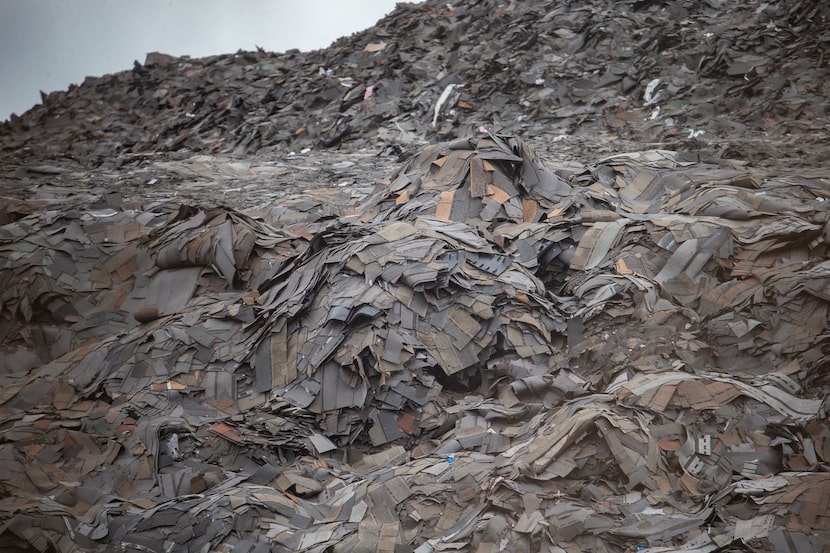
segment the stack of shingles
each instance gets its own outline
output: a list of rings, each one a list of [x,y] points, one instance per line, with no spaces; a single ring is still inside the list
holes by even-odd
[[[141,270],[134,278],[116,279],[110,291],[59,288],[60,274],[43,270],[43,251],[17,255],[3,276],[41,275],[67,306],[89,304],[123,321],[132,314],[141,324],[106,326],[110,335],[94,341],[39,302],[37,315],[83,344],[41,367],[8,376],[3,401],[4,528],[37,547],[146,548],[229,546],[259,552],[266,540],[294,552],[366,547],[385,552],[402,543],[423,552],[470,547],[473,551],[609,549],[683,544],[704,551],[751,540],[799,552],[820,547],[828,514],[822,468],[830,459],[820,399],[802,391],[811,383],[821,385],[823,326],[794,327],[797,313],[825,314],[825,238],[822,182],[801,181],[797,196],[779,180],[761,186],[744,172],[684,160],[667,151],[606,159],[568,184],[542,166],[520,140],[490,136],[426,148],[349,216],[334,217],[324,201],[293,200],[283,209],[266,212],[310,231],[306,239],[231,210],[183,208],[175,217],[160,209],[134,213],[107,232],[123,233],[137,221],[168,220],[143,240],[125,240],[108,254]],[[4,248],[58,234],[54,247],[74,262],[103,240],[81,209],[57,219],[48,212],[6,226]],[[9,287],[9,305],[20,305],[33,288]],[[289,460],[301,451],[329,454],[329,461]],[[27,311],[7,312],[10,322]],[[336,464],[342,454],[352,467]]]
[[[165,472],[170,460],[181,460],[181,448],[195,430],[217,418],[249,410],[270,398],[319,415],[319,424],[328,437],[345,444],[358,440],[367,422],[362,415],[368,407],[368,439],[376,445],[437,428],[444,414],[435,401],[442,379],[468,387],[481,366],[495,373],[514,363],[544,372],[552,352],[551,335],[560,325],[538,282],[526,269],[499,253],[471,227],[441,218],[418,217],[408,221],[375,222],[364,226],[333,224],[308,245],[236,212],[184,208],[140,244],[114,249],[108,261],[129,269],[126,280],[133,290],[117,288],[95,296],[87,290],[66,291],[68,305],[97,301],[93,308],[138,319],[126,328],[102,325],[109,335],[83,344],[14,382],[4,393],[7,413],[60,412],[73,419],[92,410],[81,398],[105,396],[116,402],[103,414],[99,403],[83,430],[102,439],[119,442],[127,454],[110,462],[120,473],[105,487],[148,508],[163,499],[201,488],[213,471],[197,466]],[[503,173],[519,176],[523,161],[501,138],[487,144],[499,146],[504,164],[484,168],[508,185]],[[269,441],[221,423],[209,426],[211,433],[238,444],[265,444]],[[51,490],[60,488],[70,468],[57,462],[56,477],[42,485]],[[37,273],[40,266],[37,255],[7,269]],[[28,221],[9,226],[7,247],[13,247]],[[319,435],[309,443],[322,452],[336,447],[329,439]],[[77,341],[83,338],[75,329],[53,316],[51,321]],[[67,226],[91,245],[98,245],[74,220]],[[111,210],[113,219],[135,217],[135,213]],[[107,532],[84,527],[83,535],[103,537]],[[25,286],[18,291],[17,305],[33,291]],[[42,442],[60,438],[49,430],[40,432]],[[545,171],[532,159],[528,161],[535,176]],[[485,191],[486,197],[506,194],[498,187]],[[265,430],[285,431],[284,426],[261,424]],[[456,188],[470,178],[462,170]],[[59,236],[55,240],[62,246],[73,237]],[[122,225],[111,225],[108,232],[123,232]],[[34,470],[22,457],[21,471]],[[80,275],[95,277],[91,265]],[[475,150],[468,144],[465,156],[470,159]],[[60,283],[62,273],[46,273]]]
[[[743,173],[699,164],[689,166],[673,154],[653,152],[624,160],[608,160],[593,169],[591,197],[613,208],[614,214],[591,224],[583,233],[571,266],[585,272],[572,274],[569,286],[584,303],[576,314],[592,323],[583,343],[572,345],[583,375],[596,381],[618,381],[610,387],[621,403],[648,410],[649,447],[673,453],[683,470],[678,481],[673,475],[662,490],[684,488],[693,497],[722,490],[718,507],[738,518],[734,532],[735,539],[767,538],[777,548],[786,538],[795,543],[790,551],[810,550],[808,535],[826,515],[826,508],[804,496],[804,484],[782,479],[781,484],[802,500],[791,513],[809,504],[806,520],[793,515],[785,529],[754,528],[737,505],[724,503],[744,493],[764,494],[762,487],[747,492],[729,483],[785,470],[814,470],[826,462],[826,431],[819,422],[823,409],[820,395],[804,393],[822,370],[827,297],[817,292],[827,275],[824,238],[826,186],[818,179],[795,188],[773,180],[756,193],[759,184]],[[620,316],[637,315],[646,326],[620,325]],[[712,413],[712,418],[687,419],[683,413]],[[804,481],[823,481],[819,474],[803,474]],[[763,497],[757,501],[766,505],[775,501]],[[645,447],[633,458],[643,460]],[[653,453],[647,467],[654,473]]]
[[[291,276],[269,288],[261,303],[270,330],[259,343],[255,362],[260,389],[271,389],[294,405],[324,416],[327,434],[351,443],[362,425],[358,409],[370,404],[368,435],[375,446],[435,427],[435,407],[428,405],[442,385],[486,386],[505,371],[547,371],[549,357],[557,351],[555,335],[563,328],[561,317],[545,297],[543,285],[510,256],[499,252],[476,227],[499,223],[520,224],[523,218],[545,217],[539,203],[550,209],[569,189],[523,150],[522,144],[513,138],[514,153],[508,140],[497,137],[430,148],[400,172],[392,182],[362,204],[354,224],[322,233],[320,250],[305,257]],[[350,424],[328,415],[346,407],[354,410]],[[523,186],[534,187],[533,192],[513,186],[518,174],[526,175]]]
[[[567,506],[568,502],[539,503],[539,493],[522,506],[507,502],[504,507],[518,513],[508,543],[522,543],[518,532],[563,546],[574,538],[580,548],[595,547],[598,534],[613,541],[625,537],[656,545],[680,539],[688,546],[712,550],[736,540],[764,540],[774,548],[791,539],[793,552],[818,547],[827,537],[812,536],[827,515],[827,506],[806,492],[810,481],[824,487],[821,473],[792,474],[776,483],[788,491],[756,500],[791,518],[785,527],[765,528],[761,522],[772,522],[767,508],[743,510],[736,505],[744,493],[763,495],[767,487],[742,489],[736,482],[783,470],[814,470],[827,461],[827,433],[821,424],[822,396],[802,397],[805,384],[819,378],[824,324],[801,324],[794,332],[794,315],[778,317],[774,313],[826,313],[827,304],[812,282],[826,275],[822,229],[826,216],[821,202],[827,194],[820,180],[805,184],[798,199],[775,182],[763,190],[744,172],[685,161],[668,152],[652,152],[600,164],[583,200],[585,229],[573,233],[580,241],[571,263],[570,285],[579,284],[579,309],[573,313],[588,322],[593,344],[603,355],[586,359],[579,372],[598,383],[618,381],[606,389],[612,396],[587,397],[559,410],[550,428],[533,431],[528,441],[499,451],[516,467],[511,477],[555,483],[547,493],[570,491],[580,494],[585,481],[603,481],[587,504]],[[502,428],[468,408],[439,451],[481,448],[486,431],[515,436],[518,429]],[[735,300],[710,293],[712,286],[741,286],[746,267],[763,273],[752,285],[753,291]],[[717,318],[703,318],[697,313],[707,292],[737,323],[724,329]],[[424,211],[440,210],[442,195],[454,199],[455,189],[431,195],[426,185]],[[696,530],[718,509],[722,519],[714,539]],[[622,319],[636,313],[651,325],[635,328],[620,325]],[[746,340],[736,351],[716,346],[737,333]],[[597,515],[597,501],[607,505],[622,526]],[[609,472],[596,460],[604,458],[620,471],[619,480],[608,482]],[[675,325],[651,344],[651,331],[668,321]],[[763,265],[739,262],[763,253],[770,257]],[[792,510],[780,511],[783,497],[799,498]],[[757,375],[760,363],[780,369]],[[717,502],[704,502],[706,495],[720,490]],[[440,168],[448,161],[427,151]],[[571,491],[564,477],[579,477]],[[615,313],[607,307],[613,298],[619,303]],[[441,549],[437,540],[422,550]],[[760,251],[757,244],[760,239],[770,240]],[[716,412],[710,422],[703,413]],[[513,460],[524,447],[529,452]],[[794,514],[805,507],[806,517]],[[609,341],[608,333],[622,335]],[[680,501],[671,498],[680,489]],[[789,270],[795,260],[799,271]],[[699,338],[714,341],[714,348]],[[582,443],[587,433],[596,436]],[[605,403],[615,397],[619,405]],[[584,350],[574,346],[576,357]]]
[[[827,211],[821,201],[826,195],[818,178],[813,187],[785,188],[775,180],[758,192],[758,185],[747,173],[696,163],[692,172],[673,155],[659,152],[648,154],[653,159],[626,160],[621,171],[618,157],[595,167],[596,182],[588,188],[590,196],[615,210],[606,221],[593,222],[583,232],[571,266],[585,271],[573,275],[568,287],[587,303],[583,310],[623,294],[642,296],[646,310],[641,313],[644,322],[683,318],[690,328],[705,330],[710,347],[708,363],[733,372],[767,371],[770,365],[786,365],[796,354],[805,356],[804,361],[815,367],[826,305],[819,290],[826,275],[826,263],[818,261],[825,248],[823,234]],[[654,157],[667,156],[660,162]]]
[[[4,227],[0,231],[2,242],[2,272],[4,296],[0,339],[12,344],[22,337],[43,363],[56,358],[83,345],[129,329],[136,323],[127,313],[120,312],[118,308],[132,290],[134,272],[138,269],[137,242],[148,235],[152,227],[164,221],[168,214],[167,210],[140,212],[112,208],[100,201],[90,206],[89,197],[75,202],[70,197],[71,207],[52,205]]]
[[[279,268],[291,245],[286,236],[235,212],[184,210],[174,217],[170,209],[159,205],[145,211],[121,210],[79,204],[76,209],[44,211],[3,227],[3,248],[9,252],[2,276],[8,281],[5,343],[17,348],[4,362],[3,413],[7,443],[1,447],[7,464],[3,485],[17,490],[10,498],[41,492],[58,496],[57,524],[70,515],[79,522],[71,539],[65,535],[59,550],[68,550],[75,541],[92,548],[92,541],[119,535],[121,522],[107,520],[107,510],[127,498],[146,509],[164,499],[199,491],[226,479],[214,460],[197,458],[171,471],[163,468],[183,456],[178,453],[178,435],[184,435],[182,448],[196,440],[209,454],[210,436],[190,436],[205,423],[237,411],[235,377],[230,360],[244,357],[251,347],[234,335],[253,318],[250,298],[243,293],[227,293],[231,283],[265,273],[268,265]],[[52,519],[20,514],[8,520],[10,529],[39,546],[56,524]],[[253,247],[267,248],[267,254],[248,261]],[[17,502],[3,507],[11,514],[18,510]],[[55,337],[50,341],[35,338],[41,334]]]

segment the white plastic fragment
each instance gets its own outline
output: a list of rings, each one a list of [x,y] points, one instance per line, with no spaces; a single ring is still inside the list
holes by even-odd
[[[168,438],[166,443],[167,451],[171,458],[177,461],[182,459],[179,447],[179,438],[177,433],[172,433]]]
[[[435,128],[437,124],[437,121],[443,106],[446,102],[453,91],[457,87],[463,87],[463,84],[457,84],[453,83],[446,86],[437,101],[434,110],[434,114],[432,122],[432,127]]]
[[[645,105],[649,105],[653,103],[659,99],[659,95],[654,93],[662,81],[658,78],[655,78],[648,83],[644,92],[644,97]]]
[[[711,436],[708,434],[706,434],[698,437],[698,453],[702,455],[711,455]]]

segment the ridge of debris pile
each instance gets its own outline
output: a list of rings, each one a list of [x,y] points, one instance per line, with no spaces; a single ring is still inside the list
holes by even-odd
[[[707,148],[726,158],[760,160],[785,154],[793,159],[816,143],[827,144],[828,53],[830,49],[830,8],[821,0],[667,2],[586,0],[515,2],[488,0],[450,4],[437,0],[401,5],[370,29],[339,40],[326,49],[309,52],[244,52],[198,59],[153,53],[129,71],[87,78],[81,85],[44,95],[42,104],[0,125],[0,154],[23,159],[68,158],[86,166],[117,165],[142,154],[179,151],[245,154],[253,152],[376,146],[412,151],[426,142],[474,135],[479,126],[495,132],[521,133],[542,128],[547,136],[601,134],[612,139],[696,149]],[[771,149],[767,140],[775,139],[779,147]]]

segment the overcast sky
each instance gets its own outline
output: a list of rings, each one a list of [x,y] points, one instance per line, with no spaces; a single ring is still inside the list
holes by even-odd
[[[132,68],[134,60],[143,62],[147,53],[152,51],[197,57],[261,48],[278,52],[293,48],[308,50],[326,47],[337,38],[370,27],[394,8],[397,0],[0,0],[0,120],[6,120],[11,113],[21,114],[40,101],[39,90],[47,92],[66,89],[70,83],[80,84],[88,74],[96,76]]]

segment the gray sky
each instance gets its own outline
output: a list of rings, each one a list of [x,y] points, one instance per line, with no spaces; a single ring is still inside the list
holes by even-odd
[[[96,76],[132,68],[134,60],[144,61],[146,53],[154,51],[197,57],[261,48],[278,52],[293,48],[309,50],[327,46],[337,38],[368,28],[393,9],[398,0],[0,0],[0,120],[6,120],[11,113],[21,114],[40,101],[39,90],[46,92],[66,89],[70,83],[80,84],[88,74]]]

